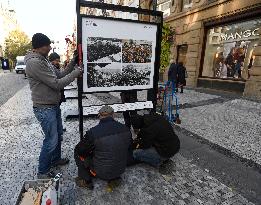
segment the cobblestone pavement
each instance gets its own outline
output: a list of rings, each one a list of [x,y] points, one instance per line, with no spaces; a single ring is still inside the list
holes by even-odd
[[[73,149],[79,138],[77,121],[67,121],[65,124],[67,131],[64,136],[63,149],[63,155],[67,156],[71,159],[71,163],[60,170],[63,174],[62,185],[62,204],[76,204],[80,205],[85,204],[173,204],[177,205],[180,204],[233,204],[237,205],[244,204],[252,204],[239,194],[210,175],[207,170],[203,170],[179,154],[173,158],[173,163],[169,170],[168,174],[164,175],[160,174],[157,170],[145,165],[141,165],[129,168],[123,176],[123,184],[112,193],[107,193],[105,189],[105,183],[99,180],[95,181],[95,190],[91,192],[87,190],[75,187],[74,179],[77,170],[73,158]],[[24,180],[34,179],[37,171],[38,157],[43,137],[40,126],[33,115],[32,110],[32,105],[28,86],[26,86],[0,108],[0,154],[1,158],[0,175],[0,201],[4,204],[14,204]],[[98,120],[89,120],[84,123],[85,130],[97,124]],[[89,96],[87,103],[91,104],[98,101],[97,97]],[[62,107],[63,110],[69,109],[72,103],[67,101]],[[116,120],[122,121],[122,118]]]
[[[213,96],[214,100],[207,104],[201,106],[199,102],[206,101],[204,95],[209,98],[212,96],[208,94],[200,93],[199,101],[196,103],[192,101],[187,101],[192,92],[196,94],[199,92],[192,91],[185,91],[184,95],[179,94],[180,101],[186,101],[190,104],[189,108],[181,109],[180,113],[182,122],[180,126],[208,140],[213,143],[225,148],[235,153],[245,159],[251,160],[261,166],[261,103],[246,100],[238,98],[239,99],[225,99],[221,97]],[[217,99],[223,99],[220,101]]]

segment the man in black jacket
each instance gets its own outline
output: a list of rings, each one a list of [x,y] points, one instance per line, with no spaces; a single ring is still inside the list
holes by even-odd
[[[176,86],[174,87],[177,88],[178,72],[178,64],[174,62],[176,61],[172,60],[170,62],[170,66],[168,72],[168,80],[171,81],[172,85],[173,84],[172,86]]]
[[[183,93],[183,87],[186,86],[186,82],[187,72],[185,66],[184,67],[183,62],[179,62],[178,65],[178,75],[177,84],[180,88],[181,89],[180,93]],[[178,86],[176,90],[178,93]]]
[[[91,177],[97,177],[104,180],[109,181],[119,178],[124,172],[127,165],[130,152],[129,148],[131,147],[132,137],[130,130],[124,125],[114,120],[113,117],[114,110],[109,106],[103,106],[99,112],[100,122],[98,125],[92,128],[88,131],[86,133],[83,140],[76,146],[75,151],[75,160],[78,167],[78,177],[76,183],[80,186],[86,187],[92,189],[93,187]],[[132,151],[131,156],[132,158]]]
[[[164,161],[168,161],[168,159],[172,157],[179,151],[180,147],[180,142],[177,135],[175,134],[172,126],[163,116],[155,114],[150,114],[142,116],[138,115],[132,117],[132,124],[135,130],[139,130],[137,137],[135,141],[136,150],[133,151],[133,155],[135,160],[147,163],[155,167],[160,167]]]

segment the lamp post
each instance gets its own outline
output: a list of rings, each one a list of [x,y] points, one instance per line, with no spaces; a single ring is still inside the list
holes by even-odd
[[[153,10],[156,11],[157,9],[157,0],[153,0]]]

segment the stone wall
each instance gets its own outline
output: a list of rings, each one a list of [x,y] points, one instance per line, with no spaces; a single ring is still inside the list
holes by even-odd
[[[252,54],[256,57],[255,58],[253,66],[250,71],[250,78],[247,80],[244,93],[244,96],[252,98],[261,100],[261,37],[260,38],[259,45],[254,49],[254,53]],[[261,29],[259,33],[261,35]]]

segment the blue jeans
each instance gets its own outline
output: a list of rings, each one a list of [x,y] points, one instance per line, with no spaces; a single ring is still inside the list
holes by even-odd
[[[151,166],[158,167],[166,160],[168,159],[166,158],[164,158],[159,155],[157,151],[154,147],[150,147],[152,148],[144,149],[138,149],[133,151],[133,156],[135,160],[136,160],[150,164]]]
[[[33,109],[34,113],[41,126],[45,136],[44,135],[43,145],[40,152],[39,161],[38,173],[41,174],[45,174],[50,171],[52,164],[61,159],[61,144],[63,132],[62,120],[61,115],[61,111],[59,106],[52,106],[50,107],[43,108],[35,107]]]

